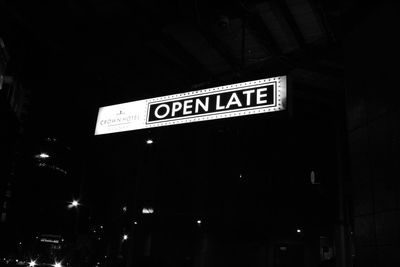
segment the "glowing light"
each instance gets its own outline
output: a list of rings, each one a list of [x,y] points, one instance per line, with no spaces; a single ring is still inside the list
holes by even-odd
[[[146,207],[142,209],[142,213],[145,214],[150,214],[154,213],[154,209],[150,207]]]
[[[55,267],[62,267],[61,262],[57,262],[52,266]]]
[[[145,141],[147,142],[145,143],[149,144],[153,144],[155,142],[151,139],[149,139]]]
[[[302,232],[301,229],[297,229],[296,231],[297,233],[301,233]]]
[[[68,206],[68,208],[77,208],[80,204],[78,200],[73,200]]]
[[[310,179],[312,184],[318,184],[316,185],[320,184],[316,179],[316,175],[314,171],[311,171],[310,175]]]
[[[138,222],[134,221],[134,224],[137,225],[137,223]]]
[[[128,235],[126,234],[123,235],[123,240],[127,240],[128,239]]]
[[[33,267],[37,265],[36,262],[37,261],[31,260],[29,263],[29,267]]]
[[[40,155],[39,153],[39,158],[45,159],[43,158],[49,158],[50,157],[49,154],[45,153],[41,153]]]
[[[199,225],[203,222],[201,220],[197,220],[197,224]]]

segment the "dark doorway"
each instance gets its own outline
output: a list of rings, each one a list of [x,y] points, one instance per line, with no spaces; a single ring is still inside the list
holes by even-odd
[[[274,267],[304,267],[304,246],[301,244],[280,244],[275,247],[274,263]]]

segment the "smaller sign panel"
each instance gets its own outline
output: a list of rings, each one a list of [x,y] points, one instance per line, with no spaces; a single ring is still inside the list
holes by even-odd
[[[51,243],[58,244],[59,242],[59,240],[52,239],[46,238],[41,238],[40,241],[46,243]]]
[[[277,77],[257,80],[211,88],[179,94],[172,95],[125,103],[111,106],[101,107],[99,111],[96,126],[95,135],[142,129],[209,120],[219,119],[285,110],[286,106],[286,75]]]

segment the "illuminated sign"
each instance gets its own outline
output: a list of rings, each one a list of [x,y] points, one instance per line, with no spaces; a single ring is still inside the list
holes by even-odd
[[[40,241],[46,243],[51,243],[58,244],[59,242],[59,240],[50,239],[46,238],[41,238]]]
[[[105,134],[126,131],[171,125],[226,118],[257,114],[284,110],[286,107],[286,75],[277,77],[245,82],[178,94],[119,104],[100,108],[97,119],[95,135]]]

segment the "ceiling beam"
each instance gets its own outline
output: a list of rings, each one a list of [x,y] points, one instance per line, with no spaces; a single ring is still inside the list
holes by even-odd
[[[303,49],[305,48],[305,42],[304,37],[295,19],[285,1],[281,0],[273,0],[270,2],[271,6],[276,13],[278,18],[283,18],[284,22],[288,25],[289,29],[293,34],[300,48]]]
[[[247,29],[270,54],[275,55],[282,53],[273,36],[268,28],[263,21],[263,20],[258,12],[250,10],[243,2],[238,0],[239,1],[235,1],[239,13],[242,14],[242,19],[245,18],[245,26]]]
[[[169,70],[169,73],[174,75],[163,75],[164,77],[174,83],[179,83],[185,86],[190,85],[196,78],[193,74],[193,73],[189,71],[183,66],[172,60],[162,53],[158,51],[157,50],[156,48],[149,46],[148,48],[150,53],[153,53],[160,63],[168,67],[164,69],[160,69],[160,73],[164,73],[165,71],[163,70]]]
[[[171,54],[175,56],[180,61],[188,68],[190,69],[190,72],[194,73],[200,79],[206,79],[212,76],[210,72],[199,62],[197,58],[188,52],[185,47],[182,46],[181,43],[171,36],[165,33],[161,33],[161,42]]]
[[[238,71],[240,70],[240,63],[238,59],[236,59],[230,48],[221,42],[215,35],[207,26],[207,24],[203,23],[192,17],[188,22],[189,26],[199,33],[207,42],[217,53],[233,70]],[[165,25],[165,21],[160,20],[160,16],[157,16],[153,10],[149,9],[146,5],[142,4],[138,4],[143,10],[150,14],[152,18],[152,23],[156,25],[160,29]],[[178,49],[176,41],[174,45],[170,40],[164,39],[166,46],[170,46],[169,49],[176,52]],[[189,53],[183,52],[178,56],[183,58],[184,54],[189,55]],[[190,56],[193,60],[194,56]]]
[[[228,64],[233,70],[238,71],[240,70],[240,63],[235,57],[231,51],[231,49],[225,45],[219,40],[217,38],[208,28],[203,25],[195,25],[195,29],[203,36],[211,47],[218,52],[218,53]]]
[[[142,35],[152,43],[153,41],[158,42],[164,49],[164,51],[160,51],[155,45],[151,46],[153,51],[155,51],[165,63],[169,62],[177,69],[178,69],[193,81],[197,82],[200,80],[208,79],[211,75],[210,71],[206,67],[202,65],[198,59],[194,56],[172,35],[164,31],[165,22],[151,6],[147,5],[147,2],[139,2],[135,4],[140,8],[136,9],[142,11],[134,20],[136,24],[141,25],[141,29]],[[164,55],[166,51],[170,55]],[[145,16],[147,20],[143,20]],[[149,29],[146,31],[143,29]]]
[[[269,30],[264,23],[262,19],[259,14],[253,13],[252,14],[248,14],[246,18],[247,22],[247,27],[248,29],[252,34],[267,50],[267,51],[273,55],[276,55],[281,53],[281,51],[275,40]]]
[[[322,3],[318,2],[314,0],[307,0],[317,20],[319,25],[322,29],[323,33],[326,35],[326,39],[331,43],[332,43],[336,42],[336,38],[327,20],[327,17],[324,9],[323,8]]]

